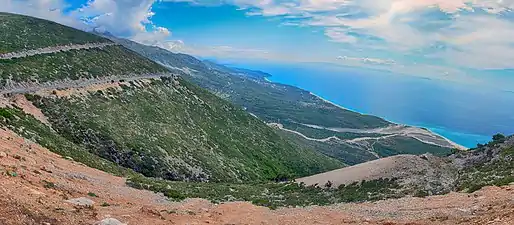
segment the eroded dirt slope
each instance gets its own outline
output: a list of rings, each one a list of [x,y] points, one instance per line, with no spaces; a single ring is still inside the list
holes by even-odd
[[[514,185],[503,187],[488,187],[474,194],[452,193],[448,195],[423,198],[407,198],[370,203],[348,204],[341,204],[328,207],[284,208],[273,211],[263,207],[258,207],[245,202],[228,203],[216,205],[204,200],[190,199],[180,203],[168,202],[163,196],[146,191],[132,189],[125,185],[125,179],[108,174],[82,165],[70,159],[65,159],[37,145],[18,136],[12,132],[0,128],[0,224],[92,224],[107,218],[114,218],[126,224],[299,224],[511,224],[514,219]],[[80,197],[84,197],[96,202],[91,206],[78,206],[64,201]]]

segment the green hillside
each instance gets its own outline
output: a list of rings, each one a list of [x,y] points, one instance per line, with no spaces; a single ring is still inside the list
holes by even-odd
[[[74,29],[57,23],[30,17],[0,12],[0,53],[14,52],[61,45],[106,42],[110,42],[110,40],[85,32],[78,32]]]
[[[148,176],[176,180],[213,181],[261,181],[302,176],[342,167],[341,162],[306,148],[296,148],[261,121],[250,115],[241,109],[186,81],[172,76],[166,68],[119,45],[97,48],[62,51],[13,59],[0,60],[0,87],[7,93],[25,93],[26,97],[42,110],[49,119],[52,129],[46,130],[11,108],[2,108],[3,124],[25,136],[29,135],[39,143],[65,155],[77,152],[77,157],[87,164],[102,169],[104,164],[98,165],[85,155],[87,153]],[[21,44],[14,48],[37,48],[70,43],[83,43],[109,40],[74,29],[43,20],[18,15],[2,14],[1,20],[6,32],[2,38],[16,37]],[[52,88],[87,87],[92,84],[108,84],[112,87],[82,95],[58,96],[50,90],[48,95],[34,94],[39,88],[48,88],[47,82],[52,82]],[[162,74],[161,78],[137,80],[147,74]],[[30,82],[30,88],[25,88],[24,82]],[[35,127],[29,134],[29,127]]]
[[[263,74],[255,71],[229,68],[213,63],[201,61],[189,55],[173,53],[156,47],[145,46],[134,42],[122,39],[113,39],[117,42],[139,53],[144,56],[169,67],[174,71],[179,72],[187,79],[238,105],[245,107],[249,111],[266,121],[293,121],[297,123],[314,124],[327,127],[362,128],[372,128],[383,127],[392,124],[378,117],[365,115],[342,109],[313,96],[309,92],[292,86],[269,83],[261,79],[250,79],[244,76],[249,73],[252,78],[264,78]],[[184,73],[175,69],[189,68],[192,72]],[[232,74],[243,74],[243,77]]]
[[[174,73],[178,73],[187,80],[209,90],[218,96],[242,107],[246,110],[268,123],[281,123],[284,128],[299,132],[310,138],[325,139],[333,136],[343,140],[366,137],[378,137],[386,135],[374,133],[363,133],[337,132],[325,129],[317,129],[305,125],[307,124],[328,127],[359,129],[365,129],[385,127],[393,124],[376,116],[364,115],[337,107],[318,98],[306,91],[296,87],[268,82],[264,78],[271,75],[262,72],[235,68],[231,68],[207,61],[201,61],[189,55],[173,53],[160,48],[142,45],[128,40],[110,37],[116,42],[168,67]],[[338,142],[320,142],[307,140],[295,134],[279,131],[282,136],[299,147],[312,149],[352,165],[376,159],[376,155],[383,157],[401,154],[422,154],[428,152],[438,155],[446,155],[450,153],[451,149],[424,143],[412,138],[402,137],[379,140],[370,140],[365,146]]]
[[[16,83],[21,82],[37,82],[42,83],[70,79],[72,80],[97,78],[120,75],[138,75],[152,73],[163,73],[168,71],[159,65],[136,54],[120,46],[108,46],[101,49],[70,50],[71,51],[46,54],[14,59],[4,60],[0,60],[0,89],[6,82],[11,81]]]
[[[162,78],[162,80],[154,80],[151,84],[133,83],[126,86],[122,86],[122,90],[111,89],[93,94],[87,98],[74,97],[70,98],[36,98],[36,105],[43,110],[59,133],[77,143],[82,143],[98,155],[148,176],[157,177],[173,180],[214,180],[219,181],[266,180],[284,177],[293,177],[320,172],[339,167],[340,163],[309,150],[293,147],[258,119],[252,117],[242,110],[193,85],[179,79]]]

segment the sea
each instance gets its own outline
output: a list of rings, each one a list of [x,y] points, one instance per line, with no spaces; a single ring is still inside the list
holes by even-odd
[[[405,75],[396,75],[388,72],[376,71],[369,71],[361,69],[309,64],[302,65],[294,64],[281,65],[266,63],[230,63],[229,66],[258,70],[272,74],[267,79],[273,82],[295,86],[311,92],[321,97],[350,110],[366,114],[378,116],[395,123],[426,128],[470,149],[480,143],[486,143],[491,140],[492,135],[499,133],[509,135],[514,133],[514,93],[490,88],[485,88],[478,85],[471,85],[455,82],[437,80]]]

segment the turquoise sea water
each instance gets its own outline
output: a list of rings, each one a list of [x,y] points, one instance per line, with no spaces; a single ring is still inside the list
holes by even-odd
[[[275,82],[297,86],[353,111],[379,116],[393,122],[427,128],[457,143],[467,147],[474,147],[478,143],[484,143],[489,141],[495,133],[514,134],[514,93],[483,88],[479,86],[472,86],[451,82],[445,82],[410,76],[389,74],[384,72],[366,71],[327,66],[301,65],[237,64],[236,66],[264,71],[273,75],[267,79]]]

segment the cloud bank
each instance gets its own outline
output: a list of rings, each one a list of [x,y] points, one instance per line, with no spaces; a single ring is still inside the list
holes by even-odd
[[[118,36],[128,37],[141,42],[154,43],[166,40],[172,34],[167,28],[158,26],[152,23],[151,18],[154,14],[152,11],[152,6],[157,0],[89,0],[80,6],[71,8],[71,6],[62,0],[0,0],[0,11],[28,15],[50,20],[63,24],[85,30],[90,30],[95,29],[99,31],[106,31]]]
[[[380,49],[399,53],[405,55],[427,56],[421,60],[443,59],[446,63],[466,68],[481,69],[510,69],[514,67],[514,23],[512,17],[514,6],[514,0],[335,0],[188,0],[194,4],[212,4],[216,2],[222,4],[232,4],[246,10],[248,16],[280,17],[288,25],[319,27],[323,28],[328,39],[335,42],[350,45],[355,48],[360,48],[372,50]]]

